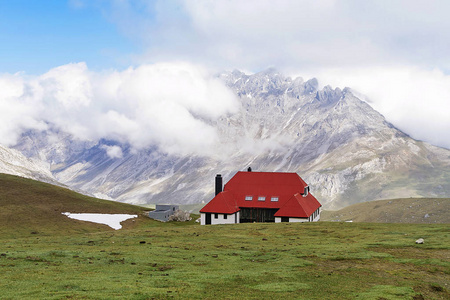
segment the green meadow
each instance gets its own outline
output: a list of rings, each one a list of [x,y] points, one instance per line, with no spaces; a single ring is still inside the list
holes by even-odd
[[[0,255],[0,291],[3,299],[61,299],[65,298],[84,299],[158,299],[175,298],[198,299],[385,299],[449,299],[450,257],[449,225],[367,224],[361,223],[267,224],[248,224],[209,226],[191,225],[181,226],[151,222],[147,227],[95,233],[43,236],[32,234],[27,237],[1,240]],[[426,243],[418,246],[414,241],[421,236]]]
[[[1,222],[0,241],[0,299],[378,299],[450,299],[450,224],[405,224],[322,222],[313,223],[247,224],[202,226],[193,221],[185,223],[161,223],[142,216],[143,209],[124,205],[124,209],[135,210],[141,215],[134,221],[126,221],[123,229],[115,231],[104,225],[83,226],[90,223],[59,217],[60,211],[50,220],[44,215],[34,217],[48,225],[48,230],[25,217],[18,233],[13,227],[19,225],[20,215]],[[72,192],[33,181],[31,187],[26,179],[8,178],[2,184],[18,180],[23,182],[17,186],[27,190],[27,196],[39,198],[42,208],[54,205],[55,190],[67,197]],[[10,187],[8,197],[0,195],[1,207],[12,212],[5,203],[13,198]],[[90,198],[79,197],[84,203],[82,209],[89,209]],[[419,238],[425,239],[424,245],[414,243]],[[110,210],[118,210],[117,204],[111,204]],[[97,200],[93,199],[93,207],[99,208]],[[66,210],[54,206],[53,210]]]

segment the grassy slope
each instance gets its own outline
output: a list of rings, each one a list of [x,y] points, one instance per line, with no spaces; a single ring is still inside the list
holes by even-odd
[[[450,198],[406,198],[402,199],[382,200],[360,203],[349,206],[337,211],[324,211],[321,216],[322,221],[347,221],[351,220],[355,222],[371,222],[394,223],[417,223],[421,224],[428,223],[450,223]]]
[[[126,204],[89,197],[74,192],[70,190],[44,183],[11,175],[0,174],[0,236],[9,236],[14,237],[39,233],[42,234],[63,234],[81,232],[109,231],[112,230],[109,226],[87,222],[79,221],[71,219],[61,214],[62,212],[81,213],[109,213],[142,214],[144,208]],[[140,217],[134,221],[129,220],[124,222],[124,226],[134,226],[143,222],[147,222],[148,218]]]

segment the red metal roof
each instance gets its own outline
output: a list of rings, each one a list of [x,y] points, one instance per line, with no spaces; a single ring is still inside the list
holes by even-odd
[[[239,211],[240,207],[257,208],[267,208],[280,209],[275,216],[308,217],[321,205],[310,193],[305,198],[301,195],[307,185],[300,177],[297,173],[254,172],[237,172],[224,187],[224,190],[215,197],[204,207],[199,211],[203,213],[223,213],[230,214]],[[278,201],[271,201],[272,197],[278,198]],[[260,197],[265,197],[264,201],[257,200]],[[250,201],[245,199],[250,196],[253,198]],[[288,207],[293,210],[288,213]],[[285,209],[281,210],[285,205],[288,205]],[[293,195],[299,194],[299,198]]]

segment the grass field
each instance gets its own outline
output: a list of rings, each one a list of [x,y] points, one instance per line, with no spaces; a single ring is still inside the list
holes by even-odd
[[[53,187],[16,178],[3,178],[3,185],[10,185],[7,196],[0,194],[2,218],[14,212],[13,193],[41,199],[29,202],[27,211],[44,209],[32,219],[16,214],[13,220],[1,223],[0,240],[0,299],[268,299],[449,299],[450,265],[450,224],[398,224],[327,222],[310,223],[248,224],[201,226],[194,222],[182,223],[160,223],[141,216],[136,222],[128,224],[116,232],[108,227],[59,217],[59,210],[66,210],[65,204],[82,212],[95,208],[100,212],[141,212],[142,208],[106,202],[83,196],[73,196],[71,191],[56,189],[61,201],[68,201],[61,206],[54,193]],[[424,238],[425,244],[414,244],[417,238]],[[83,204],[75,204],[66,197],[72,197]],[[43,212],[50,214],[53,209],[55,217],[48,218]]]
[[[448,225],[430,225],[339,223],[320,222],[307,224],[248,224],[211,226],[163,224],[146,228],[125,229],[109,232],[46,236],[35,235],[16,239],[2,238],[0,249],[0,293],[3,299],[112,299],[116,298],[137,299],[159,299],[174,298],[197,299],[440,299],[449,299],[450,265],[449,258],[450,242]],[[426,243],[418,246],[414,241],[421,236]]]

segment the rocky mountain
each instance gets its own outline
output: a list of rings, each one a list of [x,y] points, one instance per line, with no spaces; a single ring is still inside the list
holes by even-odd
[[[10,174],[33,179],[45,182],[56,184],[57,182],[53,176],[50,170],[50,165],[38,159],[34,158],[28,158],[20,152],[16,150],[5,147],[0,144],[0,173]]]
[[[317,79],[305,81],[301,78],[291,79],[271,69],[254,75],[246,75],[238,70],[218,75],[241,101],[238,112],[222,117],[216,121],[206,121],[216,129],[220,138],[216,153],[207,156],[191,155],[169,155],[159,150],[157,146],[139,151],[113,141],[77,141],[66,133],[50,130],[43,132],[28,131],[14,148],[22,152],[26,157],[41,160],[50,166],[51,173],[58,181],[101,197],[132,203],[166,203],[189,204],[209,201],[213,195],[214,174],[221,173],[226,182],[235,172],[251,166],[254,171],[298,172],[311,187],[313,193],[326,208],[340,208],[350,204],[378,199],[409,197],[450,197],[450,151],[411,138],[396,128],[368,104],[355,96],[351,89],[333,89],[329,86],[319,89]],[[114,158],[109,157],[106,150],[119,145],[124,155]]]

